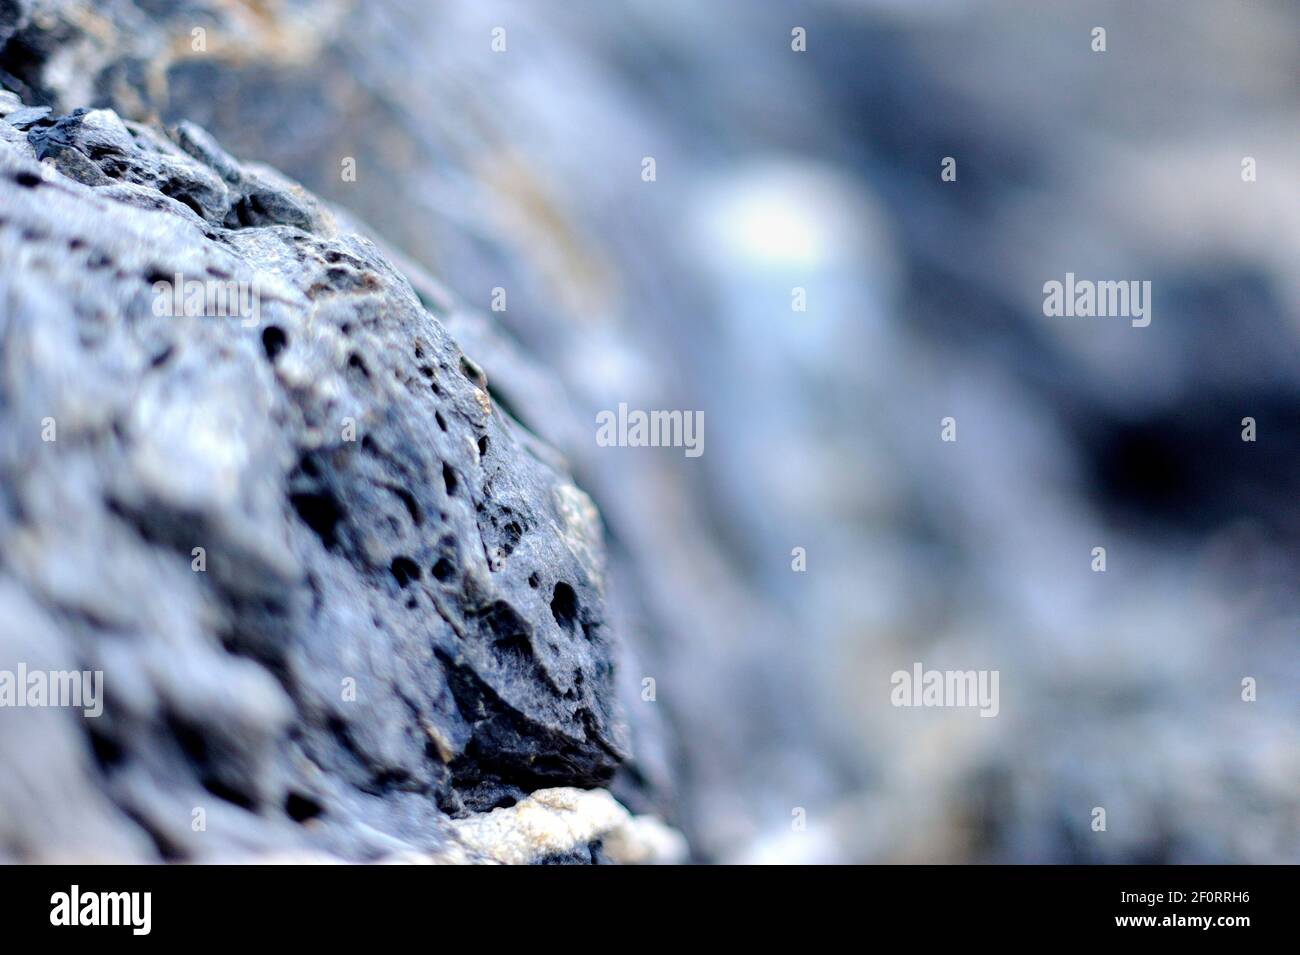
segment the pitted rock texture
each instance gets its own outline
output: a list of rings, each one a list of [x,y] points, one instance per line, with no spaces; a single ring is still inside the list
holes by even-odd
[[[844,861],[1295,861],[1297,851],[1294,700],[1267,692],[1231,721],[1205,715],[1227,672],[1260,673],[1295,686],[1296,414],[1296,229],[1285,157],[1293,156],[1295,4],[1193,2],[1114,5],[1112,30],[1166,40],[1100,74],[1078,48],[1071,4],[1036,4],[1036,29],[1022,30],[1020,5],[813,1],[799,6],[814,52],[788,56],[789,4],[478,0],[0,0],[0,80],[35,108],[111,107],[127,119],[199,122],[234,154],[258,157],[374,224],[425,302],[443,301],[418,264],[466,301],[487,305],[492,287],[509,288],[509,310],[489,315],[433,309],[487,374],[497,403],[561,453],[600,509],[609,551],[606,616],[627,646],[616,671],[634,742],[610,789],[629,808],[666,814],[688,831],[696,858]],[[939,646],[972,660],[992,653],[1022,674],[1024,728],[1007,711],[976,739],[956,723],[904,720],[873,687]],[[1100,327],[1044,323],[1038,291],[1063,243],[1158,279],[1163,324],[1101,344]],[[593,415],[627,401],[631,407],[701,408],[710,422],[708,453],[697,461],[593,444]],[[783,209],[821,239],[825,256],[774,259],[734,226],[745,208]],[[1133,832],[1097,840],[1077,799],[1099,779],[1130,793]],[[1101,520],[1140,573],[1082,574],[1060,540],[1090,540]],[[1007,438],[941,446],[929,426],[962,403]],[[956,143],[973,160],[957,189],[934,174],[935,145]],[[1261,180],[1244,187],[1224,143],[1251,143]],[[774,308],[796,285],[810,290],[808,321],[780,321]],[[663,174],[649,190],[637,173],[649,141]],[[1260,419],[1261,441],[1241,443],[1233,426],[1247,413]],[[1220,664],[1192,678],[1190,646],[1206,647]],[[1128,740],[1078,757],[1080,733]],[[1027,99],[1020,64],[1033,61],[1043,76]],[[509,27],[509,55],[488,48],[495,26]],[[791,806],[808,808],[809,830],[791,833]],[[809,555],[809,574],[790,572],[794,544]],[[340,155],[357,159],[357,181],[340,178]],[[1202,545],[1212,557],[1189,575],[1187,556]],[[1249,604],[1249,621],[1206,610]],[[1216,70],[1189,53],[1211,40]],[[1159,128],[1160,149],[1128,148]],[[658,701],[642,699],[644,677],[658,680]],[[1098,665],[1063,669],[1057,652]],[[1085,606],[1101,613],[1089,628],[1076,625]]]
[[[482,373],[373,243],[343,227],[334,213],[271,170],[237,163],[194,125],[163,132],[104,110],[32,111],[10,95],[0,106],[0,246],[0,668],[102,669],[106,710],[97,720],[66,709],[0,711],[0,857],[21,860],[93,857],[202,860],[259,852],[321,851],[355,861],[455,844],[448,818],[510,805],[540,787],[605,785],[629,752],[614,690],[616,643],[607,615],[599,514],[546,448],[493,405]],[[172,314],[177,281],[244,292],[235,315]]]

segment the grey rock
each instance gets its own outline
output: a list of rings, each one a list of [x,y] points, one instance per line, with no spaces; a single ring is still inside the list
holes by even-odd
[[[974,3],[810,0],[800,10],[813,44],[805,57],[786,53],[789,11],[775,0],[431,4],[418,0],[279,2],[242,21],[218,0],[32,0],[22,3],[0,63],[33,106],[111,106],[124,118],[198,121],[235,154],[264,160],[382,228],[385,255],[487,374],[494,399],[545,441],[526,441],[531,453],[580,477],[608,529],[606,612],[625,645],[615,674],[633,742],[610,788],[635,811],[669,807],[704,858],[1026,861],[1292,861],[1298,857],[1293,762],[1299,656],[1294,653],[1297,458],[1296,229],[1285,173],[1241,188],[1233,163],[1248,150],[1279,171],[1293,153],[1295,6],[1276,0],[1236,17],[1211,0],[1113,11],[1112,33],[1166,38],[1142,57],[1105,61],[1078,55],[1077,26],[1063,8],[1025,31],[1017,4],[992,14]],[[890,671],[936,655],[1004,670],[1017,704],[975,737],[967,724],[905,717],[886,702]],[[1042,321],[1040,284],[1070,263],[1092,272],[1152,275],[1163,311],[1149,335]],[[592,414],[619,402],[706,410],[710,450],[698,461],[592,446]],[[776,208],[822,242],[817,262],[755,246],[735,223]],[[1242,707],[1226,674],[1262,674],[1277,688],[1231,720],[1210,699]],[[1087,828],[1097,783],[1130,801],[1102,841]],[[1093,575],[1077,555],[1104,539],[1135,573]],[[454,298],[485,304],[494,285],[509,288],[510,309],[490,317],[458,310]],[[172,206],[156,189],[106,185],[123,201]],[[962,408],[962,444],[940,445],[934,424]],[[1271,437],[1246,446],[1233,428],[1249,408]],[[938,180],[936,158],[961,155],[961,186]],[[809,313],[790,322],[787,296],[794,285],[809,289]],[[649,151],[659,158],[660,180],[648,190],[635,163]],[[509,25],[511,54],[488,53],[488,29]],[[1073,755],[1082,732],[1125,742]],[[187,45],[194,24],[208,24],[209,52],[197,56]],[[790,572],[791,546],[807,548],[809,573]],[[641,678],[658,679],[658,702],[640,699]],[[339,178],[343,155],[357,159],[357,181]],[[807,808],[808,830],[791,830],[792,807]],[[215,151],[202,162],[228,182]],[[1022,63],[1043,79],[1026,88]],[[5,142],[27,136],[0,123]]]
[[[8,113],[5,118],[8,123],[16,128],[23,129],[34,125],[50,116],[52,109],[46,105],[41,107],[24,107]]]
[[[328,209],[274,172],[237,163],[192,125],[166,133],[105,110],[78,110],[16,135],[8,124],[0,157],[0,668],[50,659],[49,668],[102,670],[106,708],[99,719],[66,710],[0,710],[0,746],[19,773],[0,776],[0,852],[23,861],[86,853],[145,859],[210,859],[250,853],[319,850],[354,860],[440,848],[452,838],[446,819],[508,803],[541,786],[603,786],[629,751],[613,687],[618,647],[607,612],[604,550],[596,510],[549,453],[493,405],[484,377],[371,240],[343,228]],[[245,291],[248,307],[231,316],[167,314],[176,280]]]

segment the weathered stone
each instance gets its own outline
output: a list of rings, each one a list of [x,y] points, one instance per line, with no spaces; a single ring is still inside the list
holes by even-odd
[[[453,837],[446,818],[509,803],[540,787],[605,785],[628,753],[626,729],[614,700],[615,639],[606,612],[603,546],[595,507],[522,429],[495,409],[482,374],[374,245],[276,173],[237,164],[195,126],[165,133],[102,110],[79,110],[5,134],[0,153],[0,667],[38,657],[104,673],[106,704],[99,720],[68,711],[0,711],[0,741],[19,773],[0,776],[0,851],[16,859],[58,858],[76,850],[137,858],[204,859],[246,852],[324,851],[351,860],[439,850]],[[255,313],[174,316],[172,286],[196,282],[245,288]]]
[[[1295,724],[1287,695],[1265,692],[1242,713],[1224,673],[1270,673],[1273,685],[1294,685],[1296,404],[1294,222],[1284,174],[1297,22],[1281,2],[1224,21],[1221,3],[1183,2],[1176,24],[1155,5],[1128,5],[1112,29],[1171,41],[1099,74],[1060,15],[1017,30],[1014,9],[986,15],[971,4],[811,3],[803,13],[813,52],[790,56],[783,5],[748,1],[674,6],[670,29],[655,29],[662,4],[282,0],[254,5],[223,0],[0,0],[0,82],[55,112],[22,131],[0,122],[0,140],[28,145],[27,133],[78,107],[110,107],[127,120],[198,121],[232,153],[265,161],[378,228],[337,227],[369,235],[487,377],[496,405],[543,441],[515,432],[531,454],[577,476],[607,528],[606,621],[625,643],[615,674],[632,741],[609,789],[635,812],[668,808],[705,860],[1286,861],[1296,859]],[[890,672],[936,653],[1017,672],[1017,704],[976,736],[961,722],[900,719],[887,700]],[[1062,254],[1159,278],[1154,334],[1110,336],[1075,324],[1043,321],[1038,290]],[[708,410],[710,452],[697,461],[592,445],[592,415],[621,403]],[[1078,801],[1100,779],[1131,797],[1130,833],[1095,837]],[[1127,530],[1109,543],[1140,573],[1079,574],[1078,542],[1092,540],[1100,524]],[[100,185],[98,195],[170,210],[176,201],[146,185]],[[180,128],[174,140],[231,188],[220,150]],[[965,406],[961,448],[934,441],[933,422]],[[1261,180],[1242,184],[1226,142],[1251,143]],[[509,290],[509,310],[482,315],[457,309],[454,296],[486,306],[494,286]],[[1224,40],[1213,72],[1191,54],[1209,36]],[[1240,443],[1232,425],[1247,413],[1259,419],[1261,441]],[[492,54],[486,40],[496,24],[509,24],[510,54]],[[950,150],[960,158],[960,183],[942,181],[937,161]],[[1033,61],[1043,75],[1028,98],[1017,64]],[[636,174],[647,150],[660,162],[653,187]],[[807,290],[807,313],[786,313],[792,286]],[[1129,149],[1157,128],[1160,149]],[[808,556],[807,574],[792,570],[793,546]],[[0,116],[25,105],[0,91]],[[658,700],[641,697],[643,679],[658,680]],[[1243,594],[1259,616],[1237,617]],[[279,374],[293,374],[291,341]]]

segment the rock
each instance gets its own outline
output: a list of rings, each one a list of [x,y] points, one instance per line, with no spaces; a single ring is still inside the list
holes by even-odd
[[[6,765],[22,768],[0,779],[0,847],[14,860],[47,860],[75,853],[144,860],[201,860],[249,854],[320,852],[351,861],[439,851],[453,843],[456,818],[515,801],[540,788],[605,786],[629,754],[627,728],[614,691],[619,645],[607,612],[604,548],[596,508],[539,442],[494,406],[483,374],[380,251],[303,190],[269,170],[236,163],[196,126],[165,132],[103,110],[79,110],[0,130],[0,636],[0,669],[21,663],[103,671],[103,716],[51,709],[4,712]],[[223,315],[194,314],[179,291],[198,288],[205,308],[222,292]]]
[[[220,149],[184,123],[197,121],[233,153],[273,164],[326,202],[338,229],[368,234],[479,368],[529,453],[576,477],[606,528],[605,617],[623,646],[614,673],[631,740],[608,788],[630,810],[664,814],[688,833],[696,858],[733,860],[1288,861],[1297,857],[1295,792],[1276,785],[1273,754],[1294,748],[1295,700],[1270,692],[1249,706],[1253,757],[1241,766],[1238,729],[1211,713],[1241,705],[1229,675],[1268,674],[1274,686],[1294,686],[1297,424],[1296,223],[1288,184],[1297,21],[1276,4],[1231,17],[1216,3],[1186,3],[1176,24],[1155,8],[1129,4],[1111,31],[1169,41],[1098,75],[1063,11],[1024,31],[1011,10],[988,16],[971,4],[814,1],[801,15],[813,44],[805,57],[787,52],[788,16],[780,3],[677,4],[665,30],[661,0],[623,4],[413,3],[25,0],[0,5],[0,80],[25,98],[0,93],[0,112],[51,105],[34,130],[79,107],[112,107],[120,117],[178,123],[175,141],[221,179],[189,179],[193,202],[224,208],[231,188]],[[1008,707],[976,734],[957,717],[922,719],[888,705],[890,672],[938,657],[1004,670]],[[1040,288],[1072,262],[1078,270],[1155,278],[1159,314],[1149,335],[1042,319]],[[709,451],[699,460],[593,446],[593,414],[621,403],[705,411]],[[1097,840],[1078,800],[1097,779],[1130,801],[1128,834]],[[151,184],[100,185],[121,200],[173,209],[163,166],[140,167]],[[1102,539],[1127,570],[1094,576],[1078,555]],[[509,308],[488,315],[460,309],[457,299],[487,308],[494,287],[509,289]],[[938,443],[935,424],[960,408],[962,443]],[[1236,167],[1247,149],[1261,161],[1259,182],[1242,183]],[[961,158],[959,183],[943,182],[936,164],[949,150]],[[498,23],[510,29],[510,53],[493,55],[486,41]],[[1262,440],[1237,441],[1236,422],[1257,416]],[[1075,752],[1083,731],[1126,742]],[[638,176],[647,151],[660,163],[653,187]],[[1028,96],[1019,65],[1030,61],[1043,75]],[[0,124],[0,139],[29,145],[26,131]],[[794,286],[807,290],[807,313],[790,314]],[[807,573],[792,570],[792,547],[807,552]],[[383,232],[354,225],[341,206]]]
[[[536,791],[515,805],[451,823],[458,841],[471,851],[503,864],[523,864],[546,859],[563,859],[574,854],[591,856],[590,844],[603,842],[603,852],[610,860],[625,864],[685,862],[686,847],[680,836],[649,817],[633,817],[608,792],[557,788]]]
[[[51,107],[35,107],[21,108],[8,113],[5,118],[14,128],[25,129],[35,124],[49,116],[51,112]]]

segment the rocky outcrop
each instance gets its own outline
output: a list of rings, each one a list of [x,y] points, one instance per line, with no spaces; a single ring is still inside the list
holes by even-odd
[[[808,655],[780,606],[749,580],[717,525],[745,521],[724,500],[750,500],[757,488],[710,490],[705,457],[683,469],[680,455],[595,447],[591,416],[624,400],[646,407],[692,407],[708,393],[681,394],[680,383],[694,374],[692,335],[712,336],[680,282],[691,277],[690,250],[662,240],[671,217],[635,201],[617,170],[628,138],[657,124],[628,90],[609,84],[603,62],[573,53],[589,42],[595,50],[608,18],[576,5],[555,11],[543,29],[539,10],[509,5],[429,5],[407,0],[257,4],[204,0],[149,6],[130,0],[32,0],[0,62],[28,98],[61,112],[102,105],[136,121],[200,122],[232,152],[287,167],[317,195],[364,218],[366,230],[487,375],[490,395],[513,418],[556,450],[599,507],[608,545],[606,606],[624,653],[615,673],[632,740],[611,789],[629,808],[668,817],[687,831],[697,854],[721,859],[768,827],[788,828],[791,808],[823,800],[835,784],[837,752],[809,701]],[[514,51],[528,34],[545,45],[548,62],[568,62],[585,90],[608,88],[599,115],[622,114],[622,139],[572,127],[544,130],[540,117],[578,122],[582,111],[557,116],[545,106],[545,87],[513,82],[515,54],[494,58],[486,44],[491,26],[508,22]],[[509,309],[488,311],[494,285],[508,289]],[[654,132],[662,150],[681,148],[668,129]],[[344,159],[355,160],[356,182],[340,175]],[[202,29],[206,48],[194,49],[193,30]],[[656,681],[658,695],[646,699],[645,680]]]
[[[239,164],[192,124],[166,132],[97,109],[58,116],[9,98],[0,137],[0,668],[103,671],[103,716],[58,709],[5,710],[0,851],[19,859],[60,858],[76,852],[177,861],[312,848],[353,860],[441,848],[456,839],[446,820],[509,805],[539,787],[608,785],[630,748],[614,685],[618,641],[609,620],[600,518],[558,458],[492,402],[484,375],[375,244],[271,169]]]

